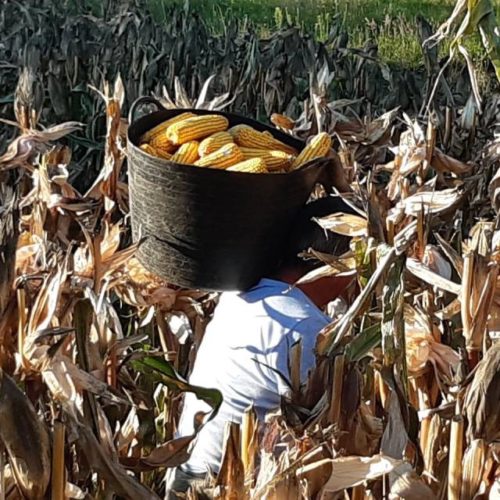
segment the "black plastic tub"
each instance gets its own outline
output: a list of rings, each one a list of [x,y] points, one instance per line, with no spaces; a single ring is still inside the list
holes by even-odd
[[[300,150],[304,147],[303,143],[273,128],[238,115],[213,111],[178,109],[153,112],[133,122],[128,129],[128,154],[130,198],[133,239],[146,238],[138,253],[138,258],[145,267],[173,284],[183,287],[218,291],[249,289],[276,266],[284,246],[286,237],[297,213],[306,202],[325,165],[325,160],[314,161],[293,172],[282,174],[256,174],[235,172],[185,165],[150,156],[138,147],[139,139],[147,130],[177,114],[188,111],[198,114],[220,114],[227,118],[231,126],[242,123],[250,125],[260,131],[267,130],[280,140]]]

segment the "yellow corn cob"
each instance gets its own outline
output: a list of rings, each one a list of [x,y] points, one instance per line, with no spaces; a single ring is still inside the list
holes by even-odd
[[[293,155],[277,150],[267,150],[252,148],[240,147],[241,150],[245,159],[258,158],[262,158],[265,162],[268,170],[272,172],[275,171],[288,169],[294,159]]]
[[[205,115],[201,116],[195,116],[173,124],[167,130],[167,136],[172,143],[177,144],[182,144],[190,141],[204,138],[212,134],[226,130],[228,126],[228,121],[225,117],[218,115]]]
[[[202,157],[207,155],[216,151],[225,145],[234,142],[232,137],[227,131],[223,131],[211,135],[205,139],[200,143],[199,150],[199,155]]]
[[[143,134],[140,141],[142,143],[149,142],[157,136],[160,135],[167,130],[169,126],[176,122],[181,121],[187,118],[195,116],[193,113],[185,112],[173,117],[168,120],[161,123]]]
[[[171,159],[171,155],[165,151],[155,148],[149,144],[145,143],[140,146],[140,149],[147,153],[147,154],[169,160]]]
[[[302,150],[295,160],[292,165],[292,170],[296,169],[308,162],[314,159],[323,157],[327,155],[331,147],[331,140],[330,136],[325,132],[323,132],[315,136],[314,136],[307,146]]]
[[[262,149],[268,149],[284,151],[290,154],[296,155],[297,151],[292,147],[285,144],[278,140],[268,131],[260,132],[247,125],[240,124],[233,127],[229,131],[237,145],[244,147]]]
[[[199,157],[198,153],[199,143],[196,141],[190,141],[180,146],[176,153],[172,156],[171,161],[179,163],[188,164],[193,164]]]
[[[156,149],[160,150],[160,149],[168,153],[172,153],[176,151],[176,146],[170,141],[166,135],[166,131],[162,134],[157,136],[150,141],[149,144]]]
[[[153,147],[146,143],[140,145],[140,149],[147,153],[148,154],[153,155],[157,154],[155,152],[155,150]]]
[[[226,169],[228,171],[238,172],[257,173],[267,173],[268,171],[266,167],[266,162],[261,158],[252,158],[247,160],[240,162]]]
[[[275,113],[271,115],[271,122],[276,126],[287,130],[291,130],[294,128],[295,122],[287,116],[280,114]]]
[[[155,151],[156,155],[161,158],[164,159],[169,160],[172,158],[172,154],[171,154],[166,151],[162,149],[156,148]]]
[[[242,152],[234,143],[230,143],[223,146],[218,150],[201,158],[195,162],[195,165],[205,167],[209,167],[225,169],[226,168],[241,162],[244,160]]]

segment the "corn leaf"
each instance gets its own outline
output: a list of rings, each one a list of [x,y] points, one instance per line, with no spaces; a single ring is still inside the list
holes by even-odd
[[[150,356],[141,357],[141,359],[135,359],[132,363],[135,369],[143,373],[152,374],[156,381],[160,382],[170,388],[183,392],[194,392],[198,398],[204,401],[212,407],[213,411],[210,418],[215,416],[223,400],[221,392],[217,389],[211,389],[192,385],[180,376],[169,362],[161,358]]]
[[[27,499],[32,500],[43,498],[50,480],[51,463],[50,459],[51,451],[49,435],[45,426],[40,420],[32,404],[27,397],[16,385],[13,379],[0,369],[0,440],[7,451],[19,489]]]
[[[345,351],[347,359],[351,362],[359,361],[369,354],[370,351],[381,343],[381,324],[378,322],[366,328],[355,336],[353,340],[346,346]]]
[[[323,490],[323,494],[330,492],[340,491],[349,488],[351,488],[366,481],[374,480],[393,471],[403,461],[384,456],[380,454],[369,457],[342,457],[331,460],[332,470],[331,477],[325,485]]]

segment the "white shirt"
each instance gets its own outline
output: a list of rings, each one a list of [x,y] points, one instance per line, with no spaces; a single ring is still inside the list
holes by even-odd
[[[289,392],[288,384],[289,376],[288,362],[290,347],[300,339],[302,344],[301,377],[302,382],[306,381],[308,371],[315,366],[314,349],[317,335],[329,322],[328,317],[321,312],[301,290],[279,281],[263,279],[258,285],[246,292],[226,292],[222,294],[212,320],[208,325],[197,355],[193,370],[189,380],[191,384],[220,390],[223,396],[223,402],[216,417],[205,425],[199,433],[192,455],[182,468],[193,473],[218,472],[221,463],[225,421],[241,422],[244,411],[253,404],[259,419],[263,419],[267,412],[279,408],[281,397]],[[208,404],[200,400],[192,393],[186,393],[184,407],[179,424],[178,437],[194,433],[194,417],[199,412],[209,413],[211,409]]]

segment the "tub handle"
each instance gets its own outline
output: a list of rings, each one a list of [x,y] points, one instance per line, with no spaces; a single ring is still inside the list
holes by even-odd
[[[134,122],[136,118],[135,116],[138,109],[140,107],[147,104],[152,104],[156,106],[157,110],[165,109],[159,100],[153,97],[149,96],[141,96],[134,101],[131,106],[129,111],[128,118],[129,125]]]

